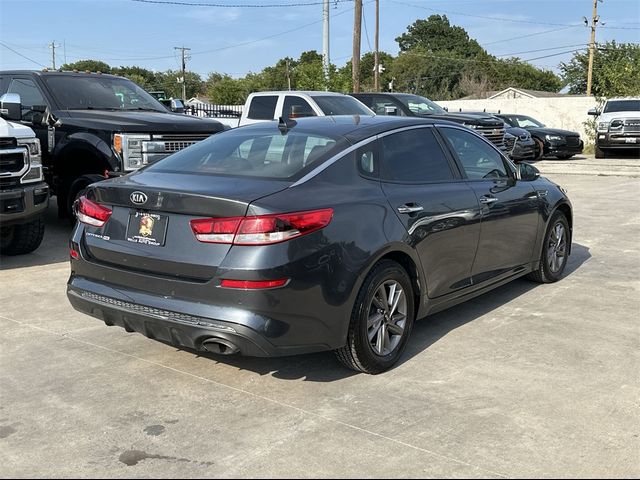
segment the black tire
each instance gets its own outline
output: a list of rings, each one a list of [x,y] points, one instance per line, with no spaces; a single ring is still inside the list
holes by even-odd
[[[2,239],[0,249],[0,254],[12,256],[30,253],[37,249],[40,245],[44,236],[45,224],[44,217],[39,215],[36,219],[29,223],[2,228]]]
[[[595,145],[595,158],[601,159],[606,157],[605,151],[604,151],[597,146],[599,145]]]
[[[570,248],[571,234],[567,220],[564,214],[557,210],[553,215],[549,223],[544,239],[541,256],[536,270],[528,274],[527,278],[538,283],[552,283],[560,280],[567,264]],[[557,242],[555,239],[556,228],[560,225],[564,232],[564,246],[556,248]],[[560,262],[555,269],[550,257],[553,252],[550,252],[550,248],[556,249],[556,262],[561,250],[562,254]]]
[[[565,160],[569,159],[575,155],[571,154],[566,154],[564,155],[556,155],[556,159],[557,158],[561,160]]]
[[[397,263],[389,260],[383,260],[376,265],[368,275],[357,296],[351,316],[346,345],[335,351],[337,358],[347,367],[356,371],[372,374],[382,373],[396,364],[404,351],[412,330],[415,317],[414,295],[410,278],[404,268]],[[387,287],[397,289],[397,285],[402,289],[397,304],[397,310],[388,309],[384,312],[379,308],[380,289],[384,290],[384,295],[388,298]],[[379,323],[367,324],[376,316],[380,317]],[[381,341],[375,346],[371,344],[373,340]],[[390,320],[387,316],[390,310],[392,314]],[[370,337],[370,332],[378,332]],[[394,334],[391,328],[400,333]],[[376,324],[381,326],[376,331]],[[376,353],[376,347],[381,349]]]
[[[535,149],[534,147],[535,154],[535,156],[534,160],[541,160],[544,155],[544,142],[538,138],[534,138],[535,144]]]

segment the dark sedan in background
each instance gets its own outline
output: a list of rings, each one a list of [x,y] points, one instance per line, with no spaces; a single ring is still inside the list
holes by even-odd
[[[525,129],[530,132],[536,143],[536,158],[540,158],[547,155],[554,156],[559,159],[568,159],[577,154],[582,153],[584,145],[580,137],[579,133],[565,130],[550,128],[530,116],[513,114],[496,114],[495,116],[505,121],[508,125]]]
[[[454,123],[416,118],[347,116],[307,118],[278,124],[269,122],[226,131],[126,176],[93,184],[76,203],[77,224],[71,239],[71,273],[68,283],[68,298],[76,309],[115,325],[176,346],[216,353],[267,356],[333,350],[345,365],[360,372],[379,373],[393,367],[402,354],[416,319],[452,306],[524,275],[542,283],[560,280],[571,249],[572,208],[563,190],[525,163],[516,168],[497,148],[475,132]]]

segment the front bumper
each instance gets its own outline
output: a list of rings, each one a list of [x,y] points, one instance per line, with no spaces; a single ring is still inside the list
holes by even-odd
[[[49,196],[49,189],[46,183],[42,182],[31,184],[21,185],[5,190],[0,190],[0,223],[3,226],[28,223],[38,216],[44,213],[48,206]]]
[[[598,132],[596,136],[596,145],[601,149],[640,149],[640,132],[618,133],[609,133],[611,132],[602,133]]]
[[[511,159],[515,161],[523,161],[534,160],[536,156],[535,147],[535,143],[532,139],[530,142],[524,142],[517,140],[514,148],[510,154]]]
[[[545,155],[571,155],[582,154],[584,146],[584,143],[580,138],[577,143],[569,143],[565,140],[557,140],[551,141],[545,140],[544,151]]]

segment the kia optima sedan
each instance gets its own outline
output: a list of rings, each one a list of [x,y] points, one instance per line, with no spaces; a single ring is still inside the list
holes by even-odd
[[[352,369],[370,373],[386,371],[401,358],[416,320],[526,275],[540,283],[560,280],[570,252],[572,232],[572,206],[561,187],[541,177],[532,165],[514,166],[496,147],[469,129],[447,121],[405,117],[344,116],[269,122],[226,131],[126,176],[93,184],[75,204],[78,222],[71,238],[71,271],[67,296],[74,307],[107,323],[183,348],[216,353],[267,357],[334,350],[339,360]]]

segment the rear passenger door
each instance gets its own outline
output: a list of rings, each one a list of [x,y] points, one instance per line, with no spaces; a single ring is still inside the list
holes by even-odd
[[[480,216],[479,205],[474,192],[462,178],[450,155],[446,152],[430,125],[400,130],[380,137],[378,147],[381,162],[380,175],[382,187],[391,207],[406,229],[405,242],[417,250],[426,276],[427,294],[431,299],[471,285],[471,271],[480,233]]]
[[[473,189],[481,206],[482,218],[480,240],[472,272],[473,283],[478,284],[495,281],[513,274],[521,270],[531,261],[538,231],[540,200],[531,182],[519,182],[509,164],[497,150],[485,140],[461,127],[439,127],[441,134],[445,137],[467,180],[468,185]]]

